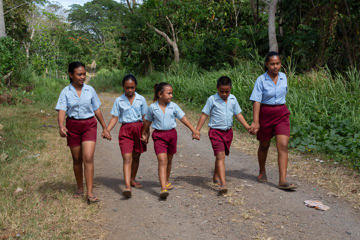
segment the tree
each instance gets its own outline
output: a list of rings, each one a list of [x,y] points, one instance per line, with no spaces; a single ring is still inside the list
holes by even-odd
[[[278,44],[276,36],[276,27],[275,16],[278,0],[271,0],[269,4],[268,17],[268,28],[269,46],[269,51],[273,51],[278,52]]]
[[[3,5],[3,0],[0,0],[0,38],[2,37],[6,37],[5,24],[4,16]]]

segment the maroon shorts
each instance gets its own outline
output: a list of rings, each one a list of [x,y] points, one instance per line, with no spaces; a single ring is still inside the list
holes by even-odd
[[[136,122],[132,123],[123,123],[119,131],[119,135],[118,138],[121,151],[122,154],[135,152],[142,153],[146,151],[146,146],[141,140],[141,133],[143,125],[143,123],[141,122]]]
[[[260,109],[259,118],[260,128],[256,138],[260,141],[265,141],[269,140],[274,136],[279,135],[283,135],[290,136],[290,123],[289,119],[290,113],[286,105],[261,105]]]
[[[229,155],[230,151],[230,148],[233,137],[233,131],[231,127],[229,130],[225,130],[213,129],[211,127],[208,133],[215,156],[220,152],[225,152],[226,155]]]
[[[161,153],[175,154],[177,149],[176,147],[177,145],[177,132],[175,128],[174,128],[170,130],[157,130],[155,129],[152,134],[152,136],[154,143],[154,147],[156,155],[160,154]]]
[[[77,119],[69,118],[70,117],[66,118],[66,128],[68,129],[67,136],[67,144],[69,147],[73,147],[80,146],[83,141],[91,141],[96,142],[97,132],[97,121],[94,117],[87,119]]]

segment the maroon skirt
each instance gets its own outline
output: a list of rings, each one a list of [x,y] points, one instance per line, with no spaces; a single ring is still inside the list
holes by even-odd
[[[91,141],[96,142],[97,134],[97,121],[94,117],[87,119],[79,119],[69,118],[70,117],[66,118],[66,128],[68,129],[67,138],[67,144],[69,147],[73,147],[80,146],[83,141]]]
[[[154,143],[154,148],[156,155],[161,154],[159,153],[175,154],[177,150],[177,132],[175,128],[174,128],[170,130],[159,130],[155,129],[152,134],[152,136]]]
[[[225,152],[226,155],[229,155],[230,151],[230,148],[233,137],[233,131],[231,127],[229,130],[224,130],[214,129],[210,128],[209,133],[208,133],[212,146],[214,153],[215,157],[219,152]]]
[[[260,108],[259,118],[260,128],[257,134],[257,139],[260,141],[265,141],[269,140],[274,136],[279,135],[283,135],[290,136],[290,123],[289,119],[290,113],[286,105],[266,105],[262,104]]]
[[[119,144],[121,151],[122,154],[135,152],[139,153],[143,153],[146,149],[146,145],[141,141],[141,133],[143,125],[143,123],[141,122],[135,122],[131,123],[123,123],[119,131],[119,137],[118,135]]]

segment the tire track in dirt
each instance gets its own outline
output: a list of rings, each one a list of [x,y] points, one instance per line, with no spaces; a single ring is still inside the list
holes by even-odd
[[[127,200],[123,198],[121,194],[124,184],[122,174],[122,160],[118,144],[117,136],[120,127],[119,123],[112,132],[113,139],[110,143],[98,137],[95,155],[95,191],[102,200],[102,216],[105,222],[104,227],[107,232],[106,239],[135,239],[139,240],[152,239],[360,239],[360,220],[359,211],[351,207],[347,202],[332,196],[327,196],[325,191],[297,180],[300,186],[296,192],[285,192],[276,188],[278,174],[277,169],[268,167],[269,184],[257,183],[255,177],[258,171],[257,160],[233,148],[230,155],[226,160],[227,178],[229,186],[229,194],[225,197],[217,196],[216,189],[211,182],[214,162],[214,157],[207,134],[203,133],[201,141],[192,141],[190,131],[179,123],[177,128],[178,134],[178,152],[174,158],[171,179],[176,188],[171,191],[167,201],[159,201],[158,196],[160,189],[157,173],[157,162],[151,140],[148,146],[148,151],[141,156],[138,179],[143,185],[144,189],[133,189],[133,197]],[[303,201],[309,199],[319,199],[332,208],[324,212],[305,207]],[[110,118],[110,111],[114,98],[106,95],[100,95],[103,105],[102,110],[107,123]]]

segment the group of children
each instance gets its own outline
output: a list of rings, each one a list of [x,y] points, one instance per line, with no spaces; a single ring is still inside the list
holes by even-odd
[[[176,119],[178,119],[187,127],[191,130],[193,139],[200,140],[200,130],[209,115],[210,117],[209,126],[210,128],[209,135],[213,149],[216,158],[213,179],[214,183],[219,184],[219,194],[225,194],[227,191],[225,176],[225,155],[228,155],[233,136],[232,127],[234,114],[237,119],[246,129],[250,131],[250,127],[241,113],[241,109],[235,96],[230,93],[232,85],[231,78],[224,76],[220,77],[217,82],[217,93],[209,97],[203,110],[196,128],[191,124],[180,107],[176,103],[172,102],[173,94],[173,87],[168,83],[162,82],[154,86],[154,101],[148,108],[144,97],[135,92],[137,81],[133,75],[128,75],[123,78],[122,84],[125,93],[116,99],[111,112],[112,118],[109,123],[107,129],[110,132],[117,122],[122,123],[119,133],[119,143],[124,162],[123,168],[124,172],[125,186],[123,193],[124,197],[131,197],[131,187],[143,187],[135,179],[139,163],[140,154],[144,152],[150,136],[149,130],[151,124],[153,129],[152,136],[155,151],[158,161],[158,173],[161,187],[160,198],[166,199],[169,194],[169,190],[175,188],[169,180],[170,176],[173,157],[177,149]],[[106,137],[111,141],[111,136]]]
[[[258,150],[259,174],[257,178],[258,182],[267,182],[265,165],[271,138],[276,135],[276,145],[278,152],[279,178],[279,189],[292,190],[296,188],[296,184],[288,183],[286,179],[288,158],[287,150],[290,133],[289,111],[286,106],[285,98],[288,90],[286,77],[284,73],[280,72],[281,64],[280,56],[275,52],[270,52],[265,58],[265,72],[256,81],[250,99],[253,103],[253,122],[249,125],[241,113],[241,109],[235,96],[231,94],[232,82],[228,76],[222,76],[217,81],[217,93],[209,97],[203,109],[196,128],[190,123],[181,109],[176,103],[172,102],[173,94],[173,87],[168,83],[162,82],[154,86],[154,102],[148,107],[145,98],[136,92],[137,80],[133,75],[126,75],[121,82],[125,93],[115,100],[111,111],[112,117],[106,126],[99,108],[101,104],[93,88],[85,84],[85,68],[83,64],[78,62],[70,63],[69,68],[70,85],[64,88],[60,95],[56,108],[58,112],[59,132],[62,137],[66,137],[73,157],[74,171],[78,189],[73,196],[78,197],[84,195],[82,178],[83,174],[82,164],[84,164],[87,189],[88,203],[94,203],[100,200],[92,194],[92,188],[94,171],[93,160],[96,138],[96,117],[103,128],[102,137],[111,140],[110,132],[118,121],[121,125],[118,138],[123,161],[123,169],[125,184],[123,195],[129,199],[132,194],[131,187],[139,188],[143,186],[135,180],[139,165],[140,156],[146,149],[150,134],[150,124],[153,128],[152,137],[158,161],[158,173],[161,187],[160,194],[160,199],[166,199],[174,185],[169,181],[173,157],[177,149],[176,118],[191,130],[193,139],[200,140],[200,130],[209,116],[209,135],[215,158],[215,165],[213,177],[213,182],[219,185],[219,195],[227,194],[227,188],[225,176],[225,156],[229,155],[230,146],[233,138],[233,116],[252,134],[256,134],[260,144]],[[65,114],[67,116],[65,128],[64,124]]]

